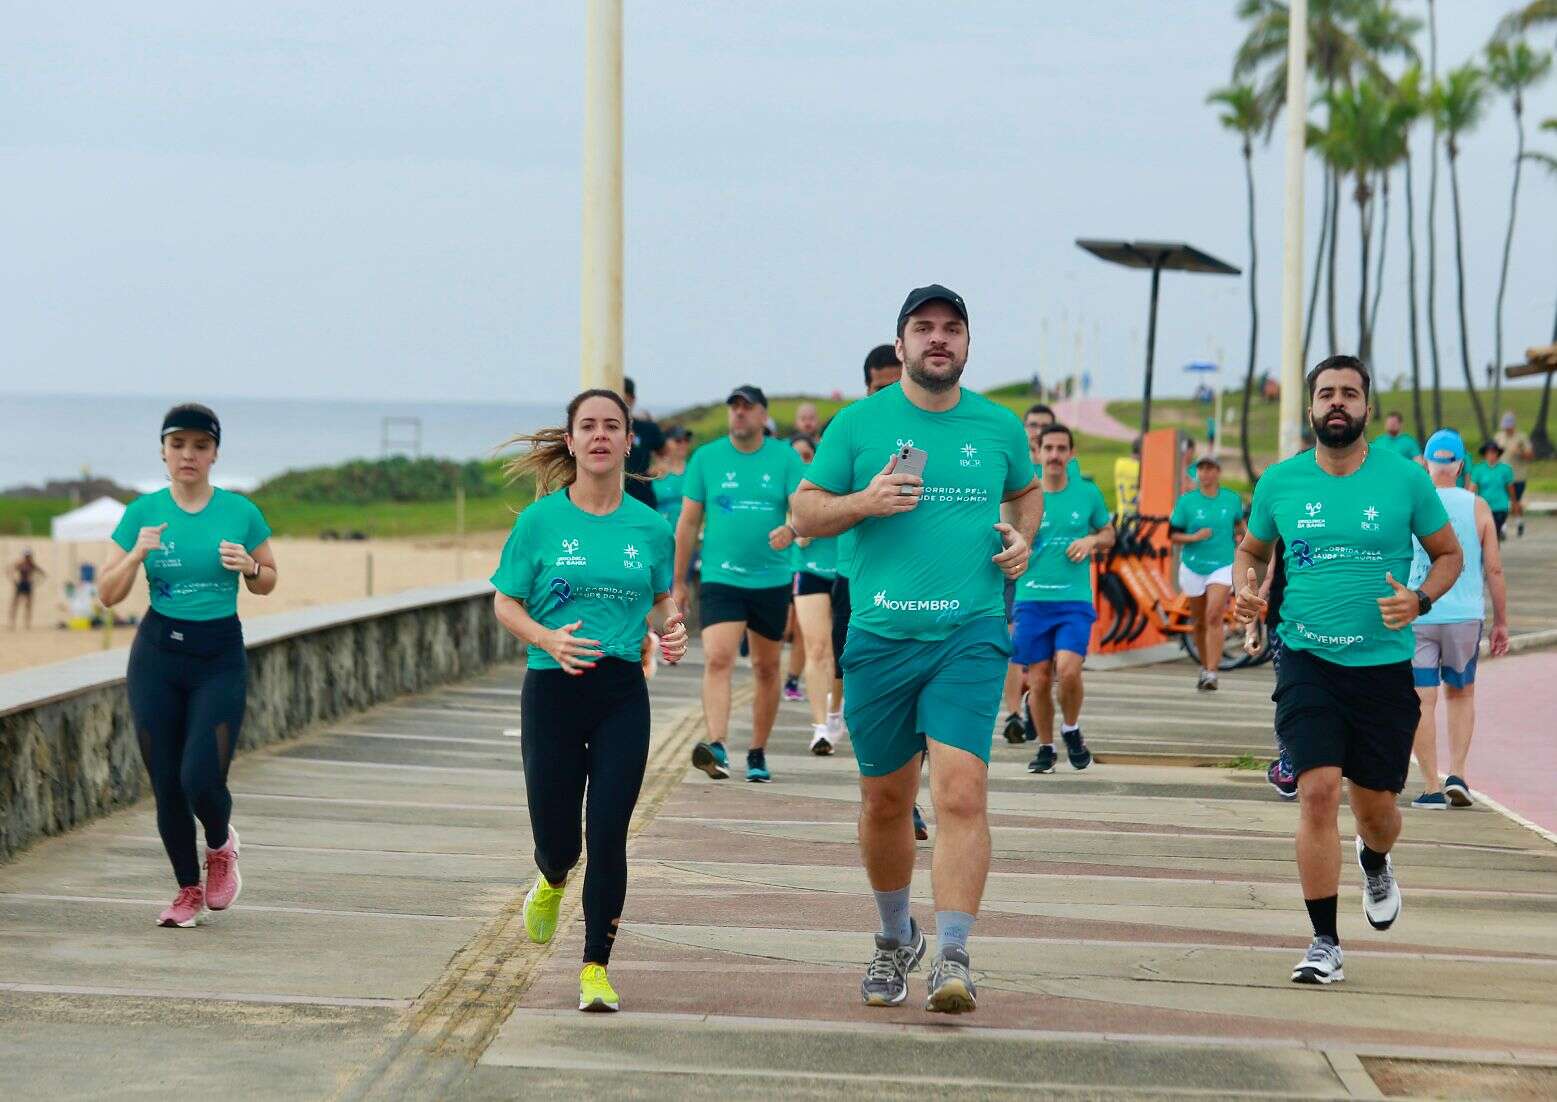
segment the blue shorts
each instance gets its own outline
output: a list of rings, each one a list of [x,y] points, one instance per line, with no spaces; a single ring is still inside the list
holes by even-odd
[[[1090,602],[1074,601],[1018,601],[1015,607],[1015,626],[1012,639],[1013,647],[1012,663],[1028,665],[1049,661],[1058,649],[1084,656],[1088,653],[1093,625],[1097,618],[1096,610]]]
[[[859,770],[863,776],[886,776],[926,751],[927,739],[966,751],[988,764],[1010,645],[1005,624],[997,617],[984,617],[965,623],[944,640],[891,640],[851,625],[842,654],[845,718]]]

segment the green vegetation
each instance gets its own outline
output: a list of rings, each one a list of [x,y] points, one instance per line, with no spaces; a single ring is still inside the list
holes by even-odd
[[[50,522],[52,518],[69,511],[74,507],[68,499],[16,498],[0,497],[0,535],[47,538],[50,530]]]
[[[1263,770],[1267,768],[1268,761],[1247,753],[1217,763],[1214,767],[1235,770]]]
[[[1211,406],[1189,399],[1153,399],[1153,426],[1179,428],[1203,444]],[[1258,469],[1273,461],[1277,451],[1278,402],[1266,402],[1256,397],[1250,416],[1251,449]],[[1465,390],[1442,390],[1445,425],[1459,429],[1472,450],[1478,446],[1475,414]],[[1530,432],[1540,400],[1540,391],[1534,387],[1505,388],[1498,416],[1505,410],[1515,411],[1521,431]],[[1398,411],[1404,415],[1407,431],[1417,436],[1419,445],[1424,442],[1414,429],[1409,386],[1379,391],[1378,403],[1385,412]],[[1538,495],[1557,495],[1557,459],[1532,462],[1529,491]],[[1235,489],[1235,479],[1245,482],[1240,464],[1235,458],[1239,441],[1237,425],[1224,425],[1225,479]],[[1127,425],[1137,423],[1141,414],[1139,400],[1109,402],[1108,413]],[[1242,391],[1224,392],[1223,410],[1236,409]],[[1382,431],[1381,422],[1370,427],[1370,436]],[[1428,435],[1440,426],[1426,425]]]
[[[253,496],[264,500],[341,504],[365,504],[381,502],[426,502],[452,499],[454,487],[463,485],[467,498],[496,496],[503,488],[499,461],[462,463],[443,459],[396,456],[377,460],[354,460],[334,466],[288,471],[260,485]]]
[[[257,495],[253,497],[277,536],[313,539],[328,531],[343,536],[359,532],[371,538],[411,538],[453,534],[456,527],[455,505],[451,495],[440,501],[397,502],[382,501],[351,505],[272,499]],[[517,510],[532,499],[528,487],[515,486],[506,494],[467,499],[465,517],[466,531],[491,531],[509,528]]]

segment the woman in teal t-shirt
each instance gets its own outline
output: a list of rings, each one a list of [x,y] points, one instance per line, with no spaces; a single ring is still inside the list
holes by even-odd
[[[658,622],[660,654],[667,663],[679,662],[687,647],[687,632],[670,594],[674,564],[673,536],[662,515],[624,492],[625,463],[631,440],[631,413],[622,398],[612,391],[593,389],[578,394],[567,407],[566,427],[546,429],[511,440],[530,449],[507,465],[509,477],[532,476],[537,499],[519,514],[492,578],[497,619],[528,646],[528,666],[521,693],[522,759],[538,877],[524,900],[524,921],[530,940],[545,944],[554,934],[565,883],[587,843],[588,854],[583,895],[585,930],[579,1009],[617,1011],[620,1003],[606,970],[627,890],[627,827],[644,778],[650,737],[650,707],[640,656],[647,618]]]
[[[679,518],[683,502],[682,488],[693,435],[691,431],[681,426],[674,426],[665,431],[666,444],[656,458],[654,469],[654,488],[658,511],[666,520],[673,534]]]
[[[1514,480],[1514,472],[1510,465],[1502,461],[1503,449],[1496,441],[1488,441],[1481,448],[1481,461],[1471,467],[1468,476],[1475,488],[1476,493],[1486,501],[1493,517],[1499,541],[1504,540],[1504,526],[1511,506],[1510,489]]]
[[[106,607],[122,602],[143,570],[150,590],[150,607],[137,632],[127,667],[127,692],[139,743],[156,801],[158,829],[180,889],[158,919],[160,926],[194,927],[208,910],[224,910],[236,900],[242,885],[237,866],[240,839],[231,825],[232,800],[225,780],[246,711],[247,662],[237,607],[239,577],[251,594],[268,595],[277,584],[276,563],[269,544],[270,529],[259,509],[245,497],[211,486],[209,473],[218,456],[222,426],[208,407],[185,403],[170,410],[163,420],[161,452],[171,486],[130,502],[111,538],[119,550],[111,554],[98,582],[99,597]],[[202,886],[194,823],[198,818],[207,842],[205,882]]]

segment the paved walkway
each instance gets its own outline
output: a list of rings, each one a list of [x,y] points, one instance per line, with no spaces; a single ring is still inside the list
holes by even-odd
[[[1364,926],[1350,857],[1341,897],[1349,979],[1337,989],[1294,988],[1286,975],[1308,937],[1291,866],[1294,807],[1274,799],[1257,770],[1195,767],[1191,762],[1269,753],[1269,670],[1228,675],[1218,695],[1197,695],[1186,664],[1090,674],[1086,726],[1100,761],[1085,773],[1026,774],[1027,749],[996,744],[991,787],[995,864],[973,944],[982,1004],[973,1018],[945,1021],[922,1012],[923,977],[901,1010],[866,1011],[855,993],[875,917],[854,844],[855,778],[847,746],[831,759],[807,755],[804,707],[786,703],[770,756],[775,783],[713,782],[684,764],[700,728],[696,659],[654,681],[655,732],[649,780],[638,812],[629,903],[612,971],[628,1012],[587,1017],[572,1010],[581,939],[574,888],[554,947],[525,941],[518,906],[532,873],[517,742],[517,667],[388,705],[237,762],[233,778],[246,884],[240,906],[193,932],[153,927],[170,882],[148,803],[37,846],[0,870],[0,1097],[158,1097],[188,1087],[266,1098],[509,1098],[555,1088],[599,1098],[914,1097],[942,1089],[976,1089],[981,1096],[1195,1097],[1443,1095],[1553,1097],[1557,1080],[1557,845],[1486,807],[1437,814],[1410,811],[1397,858],[1407,900],[1403,919],[1387,936]],[[1472,783],[1538,819],[1502,779],[1535,775],[1517,746],[1547,735],[1557,653],[1549,651],[1483,665],[1489,718],[1473,752]],[[928,846],[923,846],[914,908],[929,926]],[[744,746],[744,688],[738,690],[736,747]],[[1530,786],[1550,806],[1550,782]]]

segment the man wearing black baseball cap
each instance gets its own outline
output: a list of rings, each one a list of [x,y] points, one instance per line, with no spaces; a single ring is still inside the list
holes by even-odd
[[[847,533],[849,581],[855,596],[844,658],[845,716],[861,777],[860,849],[882,924],[860,991],[867,1006],[899,1006],[907,997],[907,976],[926,952],[925,938],[908,911],[915,854],[911,812],[919,784],[922,756],[928,751],[933,802],[938,813],[934,889],[939,950],[931,970],[927,1010],[949,1013],[971,1012],[977,1003],[966,944],[988,872],[987,773],[994,723],[1010,649],[1002,598],[1003,577],[1021,576],[1043,507],[1022,425],[1011,411],[960,385],[969,350],[968,311],[960,295],[937,283],[911,291],[898,314],[896,350],[905,367],[901,382],[840,411],[825,434],[793,502],[797,526],[808,537]],[[896,470],[900,464],[923,468],[923,475]]]
[[[776,717],[779,700],[782,640],[788,619],[793,571],[788,550],[797,534],[788,521],[788,497],[799,485],[804,468],[799,455],[786,443],[763,435],[768,418],[767,400],[761,388],[749,384],[736,387],[727,398],[729,435],[694,451],[684,473],[682,510],[676,529],[675,599],[686,608],[688,570],[701,545],[700,610],[705,661],[702,694],[709,739],[694,746],[692,764],[717,780],[729,776],[728,753],[724,744],[728,729],[732,672],[742,638],[750,628],[750,655],[755,684],[752,743],[747,755],[746,778],[753,783],[770,781],[764,750]]]

